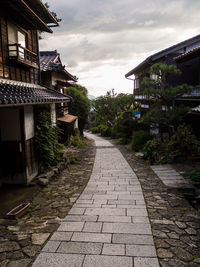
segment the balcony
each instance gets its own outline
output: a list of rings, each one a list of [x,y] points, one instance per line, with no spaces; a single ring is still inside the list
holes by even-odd
[[[10,44],[8,45],[9,59],[19,64],[21,64],[25,65],[30,68],[30,67],[38,69],[38,59],[37,54],[31,51],[26,48],[23,47],[19,44]]]

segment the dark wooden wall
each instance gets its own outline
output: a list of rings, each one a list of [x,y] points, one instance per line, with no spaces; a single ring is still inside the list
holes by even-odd
[[[30,68],[22,64],[20,65],[10,61],[8,55],[8,38],[7,23],[7,19],[3,17],[0,17],[0,78],[2,78],[32,83],[38,84],[39,82],[39,70],[34,68]],[[31,30],[27,31],[27,48],[31,51],[37,54],[38,54],[37,43],[37,32],[35,31],[29,31]]]

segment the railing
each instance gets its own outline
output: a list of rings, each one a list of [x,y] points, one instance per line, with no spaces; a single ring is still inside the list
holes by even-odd
[[[26,48],[23,47],[19,44],[9,44],[8,46],[9,58],[13,60],[13,59],[17,61],[19,63],[21,63],[31,67],[38,68],[38,61],[37,54],[31,51]]]

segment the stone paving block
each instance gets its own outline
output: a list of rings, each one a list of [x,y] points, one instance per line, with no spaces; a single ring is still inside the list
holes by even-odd
[[[89,194],[90,195],[86,194],[83,193],[79,198],[79,200],[91,200],[93,195]]]
[[[69,232],[78,231],[82,231],[84,224],[84,222],[62,222],[62,224],[60,226],[57,231],[64,231]]]
[[[160,266],[157,258],[150,258],[138,257],[134,257],[134,267],[158,267]]]
[[[129,222],[130,224],[131,220],[131,217],[125,216],[111,216],[101,215],[100,217],[99,215],[98,221],[103,222],[119,222],[123,223],[124,222]]]
[[[101,253],[103,244],[101,243],[91,243],[73,242],[62,242],[57,251],[58,253],[79,254],[96,254],[96,255]]]
[[[141,216],[139,217],[146,216],[144,217],[148,216],[147,211],[147,210],[143,208],[144,209],[140,209],[134,208],[136,209],[130,208],[128,208],[127,211],[127,216]]]
[[[155,247],[150,245],[126,245],[126,254],[127,256],[131,256],[148,257],[155,257],[157,256],[156,253]]]
[[[128,191],[107,191],[108,196],[109,194],[112,195],[124,195],[125,194],[130,195],[130,192]]]
[[[114,190],[114,186],[108,185],[109,186],[101,185],[101,183],[99,183],[99,186],[98,184],[96,189],[99,190],[110,190],[110,191]]]
[[[151,235],[151,230],[150,225],[146,224],[142,224],[126,223],[103,223],[102,233],[121,233],[138,234],[142,234],[147,235],[147,234]]]
[[[126,215],[125,212],[126,212],[125,209],[121,209],[117,208],[119,209],[115,208],[117,209],[111,208],[87,208],[85,212],[85,215]]]
[[[106,200],[113,199],[117,199],[117,196],[115,195],[93,195],[93,199],[96,199],[94,200],[99,199],[108,199]]]
[[[47,243],[42,250],[42,252],[56,252],[57,249],[61,243],[62,242],[56,241],[48,241]]]
[[[108,200],[108,204],[112,204],[125,205],[127,204],[128,206],[129,204],[132,205],[130,204],[135,205],[136,204],[136,200],[132,199],[133,200]]]
[[[81,267],[84,259],[84,255],[74,254],[68,254],[50,253],[41,253],[33,264],[32,266],[35,267],[47,267],[45,266],[52,267]]]
[[[100,199],[99,201],[99,199],[95,199],[94,202],[94,204],[107,204],[108,200],[104,199]]]
[[[117,205],[113,204],[111,205],[101,205],[102,208],[117,208]]]
[[[84,193],[86,193],[98,195],[106,195],[107,193],[107,191],[105,190],[100,190],[94,189],[96,190],[89,190]]]
[[[114,186],[119,185],[119,184],[118,182],[110,181],[109,181],[109,185],[116,185]],[[127,186],[129,185],[129,182],[127,181],[123,182],[121,182],[120,181],[120,185]]]
[[[63,221],[67,221],[78,222],[78,221],[83,222],[89,221],[93,222],[97,221],[98,216],[97,218],[97,216],[83,215],[67,215],[63,220]]]
[[[86,209],[87,208],[72,208],[69,212],[68,214],[79,215],[83,215]]]
[[[142,195],[140,194],[138,195],[119,195],[118,198],[120,200],[134,200],[138,199],[139,200],[143,200],[144,199]]]
[[[122,190],[127,191],[127,184],[126,186],[124,185],[119,185],[121,186],[116,186],[114,187],[114,191],[124,191]]]
[[[93,200],[87,200],[79,199],[75,202],[78,204],[92,204],[93,202]]]
[[[84,232],[86,233],[80,232],[82,233],[75,232],[72,237],[71,241],[89,242],[96,242],[107,243],[111,243],[111,239],[112,235],[111,234],[97,233],[92,233]]]
[[[153,237],[151,235],[147,235],[141,234],[142,235],[134,234],[113,234],[112,243],[127,244],[135,244],[142,245],[140,244],[149,245],[153,245]]]
[[[131,195],[139,196],[143,197],[144,200],[143,193],[138,191],[133,191],[135,190],[128,188],[130,189],[126,189],[130,192]]]
[[[76,203],[72,206],[75,208],[102,208],[100,207],[103,205],[94,203],[92,204],[81,204],[77,203],[76,205]]]
[[[144,200],[136,200],[136,205],[146,205]]]
[[[73,232],[55,232],[50,239],[52,241],[70,241],[72,236]]]
[[[135,223],[145,223],[150,224],[149,218],[144,216],[142,217],[143,216],[139,217],[141,216],[134,217],[133,215],[132,220],[132,222]]]
[[[123,244],[104,244],[103,247],[102,254],[109,255],[120,255],[118,256],[123,255],[121,256],[125,255],[125,245]]]
[[[132,267],[133,265],[133,261],[131,257],[117,256],[113,256],[95,255],[86,255],[83,265],[83,267],[123,267]]]
[[[131,205],[124,204],[122,205],[117,205],[117,208],[121,208],[134,209],[146,209],[146,206],[144,205],[137,205],[129,204]]]
[[[98,233],[96,232],[101,232],[102,227],[102,223],[100,222],[86,222],[83,229],[83,232],[94,232]]]

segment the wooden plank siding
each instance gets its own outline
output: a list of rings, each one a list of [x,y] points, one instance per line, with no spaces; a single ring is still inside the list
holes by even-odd
[[[37,84],[39,84],[39,70],[32,67],[28,67],[22,64],[18,64],[18,63],[9,59],[8,48],[8,37],[7,22],[6,18],[2,17],[0,17],[0,78],[15,80],[25,82]],[[34,53],[38,55],[37,40],[37,34],[36,30],[27,30],[29,31],[24,31],[26,32],[27,40],[27,49]]]

